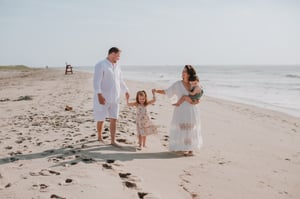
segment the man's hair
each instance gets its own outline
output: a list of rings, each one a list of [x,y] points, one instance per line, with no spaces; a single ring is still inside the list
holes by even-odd
[[[121,51],[120,49],[116,47],[113,47],[109,49],[108,54],[115,53],[117,53]]]

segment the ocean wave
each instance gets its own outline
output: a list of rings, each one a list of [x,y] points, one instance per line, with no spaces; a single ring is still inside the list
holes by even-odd
[[[298,75],[291,74],[287,74],[286,77],[291,78],[299,78],[300,80],[300,76]]]
[[[220,87],[234,88],[240,88],[241,86],[236,85],[222,84],[215,84]]]

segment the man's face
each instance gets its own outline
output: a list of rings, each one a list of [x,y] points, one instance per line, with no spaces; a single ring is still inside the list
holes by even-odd
[[[115,63],[120,59],[120,52],[116,53],[111,53],[110,56],[112,62]]]

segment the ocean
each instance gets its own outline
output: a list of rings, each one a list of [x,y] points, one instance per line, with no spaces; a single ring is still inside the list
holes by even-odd
[[[203,86],[205,95],[219,98],[248,104],[263,108],[279,111],[293,116],[300,117],[300,66],[294,66],[290,65],[286,66],[217,66],[208,66],[203,65],[199,66],[194,66],[200,79],[201,85]],[[177,66],[165,65],[163,66],[122,66],[122,69],[125,79],[149,82],[155,82],[161,84],[164,88],[176,81],[181,79],[181,72],[184,66]],[[75,67],[75,69],[93,72],[93,67],[87,67]]]

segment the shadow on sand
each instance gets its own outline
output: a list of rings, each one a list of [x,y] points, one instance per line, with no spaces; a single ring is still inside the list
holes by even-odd
[[[177,158],[182,157],[174,153],[165,151],[163,152],[138,152],[134,146],[127,146],[117,147],[110,145],[99,144],[97,141],[90,141],[77,145],[71,145],[57,149],[52,149],[37,153],[25,154],[20,154],[14,155],[10,157],[5,157],[0,159],[0,165],[6,164],[20,160],[29,160],[46,158],[56,164],[52,166],[62,166],[68,164],[72,165],[76,164],[80,162],[88,163],[99,162],[104,162],[109,160],[130,161],[136,159],[166,159]]]

